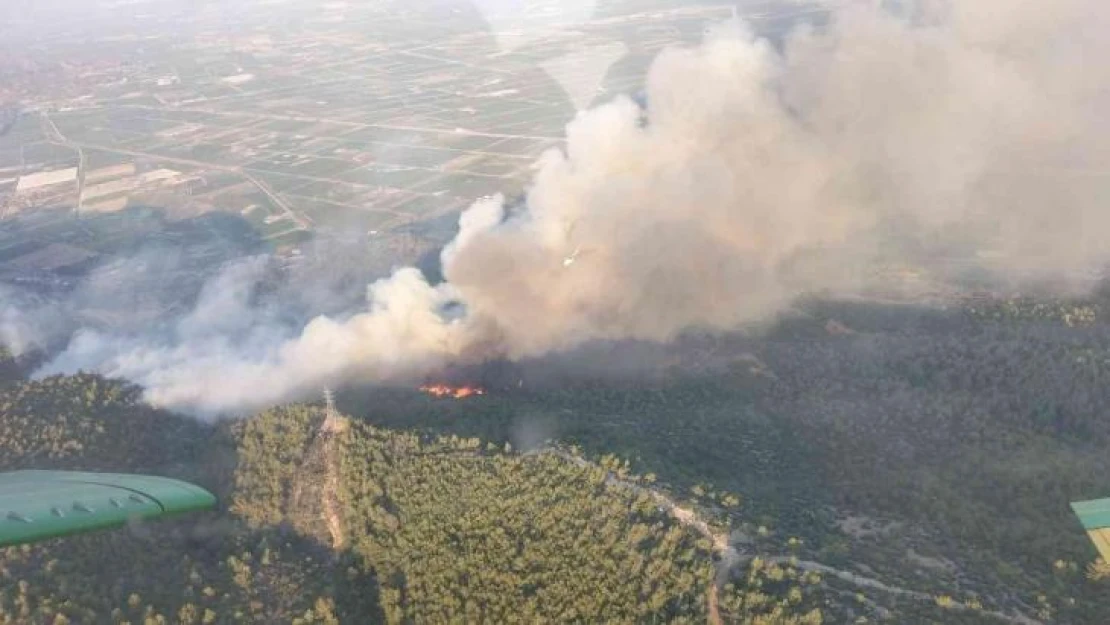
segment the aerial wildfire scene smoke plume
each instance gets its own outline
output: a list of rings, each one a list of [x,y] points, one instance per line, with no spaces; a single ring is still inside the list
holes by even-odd
[[[878,287],[875,269],[895,263],[929,272],[932,258],[967,258],[978,273],[1009,284],[1028,280],[1064,288],[1108,261],[1107,111],[1110,107],[1110,6],[1098,0],[977,1],[923,2],[898,12],[868,3],[843,3],[819,26],[797,26],[779,42],[760,39],[739,19],[710,27],[700,45],[668,48],[654,60],[646,77],[643,103],[622,95],[577,115],[566,127],[566,144],[541,156],[523,204],[483,197],[460,215],[457,236],[440,252],[443,280],[432,284],[417,268],[405,267],[369,286],[364,310],[317,316],[301,328],[289,329],[252,306],[250,292],[264,270],[256,258],[234,263],[204,286],[194,309],[157,334],[124,336],[81,328],[39,373],[94,370],[140,382],[152,403],[204,416],[234,415],[279,402],[314,396],[324,385],[416,379],[447,364],[537,357],[600,341],[670,341],[685,331],[742,331],[772,320],[802,296],[847,294]],[[0,325],[13,343],[29,313],[0,307]]]

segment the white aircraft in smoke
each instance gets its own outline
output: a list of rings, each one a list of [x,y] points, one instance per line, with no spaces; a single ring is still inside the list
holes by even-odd
[[[568,268],[576,262],[581,255],[590,253],[596,250],[593,248],[584,250],[581,245],[577,245],[573,252],[563,258],[562,265],[564,268]],[[565,239],[570,239],[575,231],[578,222],[576,221],[567,226],[565,233]]]
[[[581,247],[577,247],[571,254],[563,258],[562,265],[565,268],[569,267],[575,263],[581,256],[590,254],[594,252],[594,249],[586,249],[584,251]]]

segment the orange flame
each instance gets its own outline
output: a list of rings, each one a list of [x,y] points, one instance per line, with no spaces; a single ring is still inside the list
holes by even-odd
[[[454,387],[446,384],[435,384],[433,385],[424,385],[419,388],[422,392],[426,393],[435,397],[446,398],[460,399],[472,396],[485,395],[485,390],[479,387],[465,386]]]

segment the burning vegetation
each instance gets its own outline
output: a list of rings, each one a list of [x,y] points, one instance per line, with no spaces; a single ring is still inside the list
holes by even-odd
[[[481,387],[465,385],[461,386],[453,386],[445,384],[427,384],[419,387],[419,390],[429,395],[440,398],[462,399],[467,397],[484,395],[486,391]]]

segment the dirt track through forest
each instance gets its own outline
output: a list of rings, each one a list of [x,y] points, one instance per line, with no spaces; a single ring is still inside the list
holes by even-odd
[[[341,446],[337,444],[337,437],[347,430],[347,420],[336,414],[329,414],[322,425],[320,433],[326,471],[324,486],[322,492],[322,506],[330,535],[332,540],[332,547],[337,551],[341,550],[345,544],[346,540],[341,519],[341,509],[339,500],[340,478],[339,472],[340,460],[337,453]]]
[[[726,581],[728,573],[733,567],[751,560],[729,543],[727,534],[715,534],[709,524],[695,509],[682,506],[665,493],[638,483],[622,479],[612,472],[607,470],[606,485],[624,488],[650,496],[662,508],[680,523],[695,530],[712,543],[714,552],[720,555],[716,579],[709,592],[709,623],[715,625],[721,623],[717,598],[718,587]],[[791,556],[762,557],[764,561],[779,564],[789,564],[799,569],[831,576],[855,586],[930,602],[937,601],[934,595],[893,585],[813,561],[799,560]],[[979,610],[981,614],[1019,625],[1043,625],[1042,622],[1021,614],[1009,614],[997,611]],[[547,453],[555,455],[578,466],[597,466],[589,461],[559,448],[547,448],[533,453]],[[973,609],[954,601],[951,610],[969,610]]]

